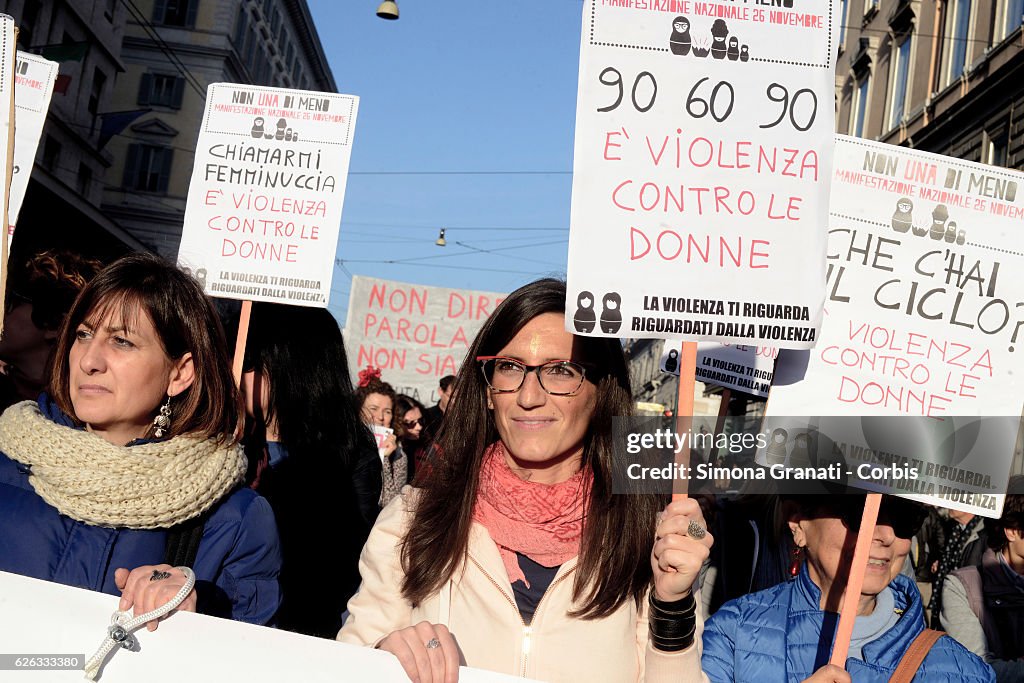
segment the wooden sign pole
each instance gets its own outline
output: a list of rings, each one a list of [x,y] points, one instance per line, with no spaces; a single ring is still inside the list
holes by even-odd
[[[680,369],[676,416],[676,432],[681,435],[691,432],[694,407],[695,377],[697,354],[697,342],[683,342],[680,355]],[[679,500],[688,497],[688,481],[677,477],[673,482],[673,500]],[[681,467],[689,468],[690,462],[690,449],[688,444],[675,455],[675,463]]]
[[[845,669],[855,619],[858,613],[860,597],[880,507],[882,494],[871,493],[866,496],[864,509],[843,601],[830,664]]]

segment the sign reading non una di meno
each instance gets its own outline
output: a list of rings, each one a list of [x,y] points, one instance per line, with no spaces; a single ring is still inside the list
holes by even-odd
[[[769,416],[816,415],[846,416],[841,428],[821,426],[821,431],[850,432],[849,416],[868,418],[907,416],[903,427],[880,430],[876,419],[862,429],[868,448],[846,448],[845,457],[854,473],[861,464],[917,471],[918,476],[893,478],[892,489],[935,504],[993,516],[1002,505],[1024,400],[1024,288],[1021,228],[1024,217],[1024,173],[860,139],[837,137],[828,243],[828,297],[821,337],[812,351],[783,353],[767,407]]]
[[[825,294],[825,237],[821,228],[827,220],[833,133],[834,72],[839,1],[794,0],[783,7],[725,1],[586,0],[583,15],[568,272],[568,329],[577,333],[608,336],[699,340],[808,349],[816,342]]]
[[[338,94],[220,83],[210,85],[198,142],[178,262],[193,273],[212,296],[320,307],[328,305],[358,102],[358,97]]]

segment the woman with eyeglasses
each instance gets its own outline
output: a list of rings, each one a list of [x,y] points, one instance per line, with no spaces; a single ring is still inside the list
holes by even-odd
[[[872,542],[845,670],[828,664],[832,645],[865,500],[864,495],[838,494],[831,496],[784,496],[781,508],[802,560],[798,574],[788,582],[728,602],[708,620],[704,636],[703,668],[713,683],[738,681],[832,683],[889,682],[904,655],[925,628],[922,600],[913,579],[901,573],[913,539],[927,512],[920,503],[888,496],[884,497]],[[981,682],[995,681],[991,668],[950,637],[942,636],[931,647],[912,680],[924,683]]]
[[[282,603],[276,619],[280,628],[319,637],[334,638],[339,628],[346,603],[359,586],[358,557],[379,511],[378,503],[381,491],[381,463],[371,435],[360,416],[350,378],[343,338],[334,317],[325,309],[259,302],[252,305],[241,385],[248,419],[245,440],[251,486],[270,502],[280,532],[283,560],[281,575]],[[331,567],[332,580],[325,585],[308,580],[325,566]],[[332,524],[329,540],[325,540],[322,524]]]
[[[402,449],[408,458],[409,480],[414,481],[418,475],[422,473],[433,437],[426,426],[426,408],[413,397],[403,394],[398,394],[395,399],[393,424],[395,428],[395,434]]]
[[[565,283],[541,279],[510,294],[488,319],[471,346],[438,442],[443,455],[422,488],[408,489],[381,513],[359,561],[363,583],[349,604],[350,617],[339,634],[340,641],[377,647],[395,654],[412,681],[456,682],[459,664],[556,683],[586,681],[702,681],[699,650],[702,622],[693,586],[712,542],[695,499],[671,503],[655,495],[614,495],[612,489],[612,418],[632,414],[628,371],[617,339],[574,336],[565,330]]]

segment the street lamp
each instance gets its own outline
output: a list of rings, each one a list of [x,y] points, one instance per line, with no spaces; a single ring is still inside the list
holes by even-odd
[[[446,246],[445,232],[445,228],[441,228],[438,239],[435,242],[436,245],[442,247]]]
[[[390,20],[397,20],[399,17],[399,9],[397,3],[393,0],[384,0],[377,9],[376,13],[379,18]]]

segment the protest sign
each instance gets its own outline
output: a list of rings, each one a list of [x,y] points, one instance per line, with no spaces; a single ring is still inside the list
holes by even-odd
[[[382,369],[382,379],[392,385],[397,392],[407,394],[428,406],[438,402],[438,379],[444,376],[457,374],[470,344],[483,324],[506,295],[499,293],[417,285],[356,275],[352,281],[345,332],[346,348],[353,378],[367,365]]]
[[[712,341],[809,349],[817,338],[825,292],[825,235],[833,137],[834,68],[839,2],[830,0],[794,0],[783,7],[719,1],[586,0],[582,33],[568,270],[567,329],[582,334]]]
[[[771,385],[774,368],[774,360],[778,354],[778,350],[771,347],[723,344],[704,342],[697,344],[697,356],[695,378],[704,383],[733,389],[760,397],[767,397]],[[662,371],[676,376],[680,375],[680,357],[679,350],[667,346],[660,360],[659,366]]]
[[[378,681],[382,683],[408,683],[409,679],[394,655],[368,647],[359,647],[319,638],[197,614],[178,612],[161,622],[157,631],[137,630],[138,652],[116,648],[99,674],[99,683],[179,683],[183,681],[220,681],[243,680],[249,683],[278,683],[282,681],[302,681],[306,683],[335,683],[339,681]],[[118,597],[0,572],[0,638],[4,652],[0,660],[7,678],[45,681],[49,683],[82,682],[84,659],[91,657],[105,638],[112,614],[118,607]],[[471,683],[510,683],[524,679],[463,667],[459,670],[459,680]],[[60,662],[78,658],[77,666],[56,670]]]
[[[202,282],[208,294],[219,297],[319,307],[327,307],[359,98],[348,95],[219,83],[208,86],[206,107],[199,135],[178,260]]]
[[[19,51],[16,53],[14,94],[16,123],[14,147],[14,161],[8,215],[9,219],[8,240],[13,234],[32,170],[58,71],[58,64],[33,54]]]
[[[1001,509],[1024,399],[1019,370],[1024,349],[1024,285],[1020,227],[1024,212],[1023,173],[864,140],[839,136],[836,148],[828,252],[828,298],[821,337],[812,352],[784,352],[776,365],[776,379],[767,408],[770,416],[817,415],[846,416],[846,421],[821,421],[816,429],[843,445],[843,457],[854,467],[866,463],[918,469],[919,476],[893,490],[933,504],[994,516]],[[886,416],[917,416],[915,420],[881,438],[877,419]],[[845,440],[858,431],[864,435],[856,446]]]
[[[15,30],[14,19],[8,15],[0,14],[0,151],[3,155],[4,161],[0,166],[0,191],[2,198],[0,209],[3,215],[2,234],[9,234],[8,208],[10,196],[14,158],[14,112]],[[9,239],[2,239],[0,243],[0,310],[3,310],[6,287],[7,264],[9,248]],[[3,324],[2,314],[0,314],[0,332],[2,332]]]

